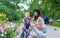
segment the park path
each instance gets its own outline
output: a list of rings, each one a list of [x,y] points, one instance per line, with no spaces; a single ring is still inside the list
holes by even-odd
[[[60,28],[49,25],[47,25],[47,37],[45,38],[60,38]]]
[[[47,27],[47,37],[45,38],[60,38],[60,28],[55,27],[50,25],[46,25]],[[21,24],[18,28],[17,30],[20,31],[20,34],[15,37],[16,38],[20,38],[21,30],[23,24]],[[30,38],[31,38],[31,37],[30,36]]]

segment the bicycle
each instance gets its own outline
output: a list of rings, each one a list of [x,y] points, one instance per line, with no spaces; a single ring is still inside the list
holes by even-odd
[[[27,29],[25,28],[22,32],[20,38],[28,38],[29,34],[30,35]]]

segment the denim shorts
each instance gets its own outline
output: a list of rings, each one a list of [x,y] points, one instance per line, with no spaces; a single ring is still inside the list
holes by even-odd
[[[46,37],[46,33],[45,32],[43,33],[44,32],[39,29],[35,27],[34,27],[31,32],[30,31],[31,36],[35,36],[41,38]],[[43,29],[42,28],[42,30],[43,30]],[[44,31],[45,31],[45,30],[44,29]]]

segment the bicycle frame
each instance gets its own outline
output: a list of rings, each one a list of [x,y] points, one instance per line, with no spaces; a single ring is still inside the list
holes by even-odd
[[[22,31],[21,38],[28,38],[29,35],[27,29],[26,28]]]

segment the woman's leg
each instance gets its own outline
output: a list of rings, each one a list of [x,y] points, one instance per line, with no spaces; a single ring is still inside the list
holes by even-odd
[[[37,34],[32,30],[30,32],[31,38],[37,38]]]
[[[45,34],[41,31],[36,28],[34,28],[34,32],[36,33],[38,37],[46,37],[46,34]]]
[[[32,27],[29,27],[28,31],[29,29],[29,33],[32,29]]]
[[[32,38],[38,38],[36,36],[32,36]]]

